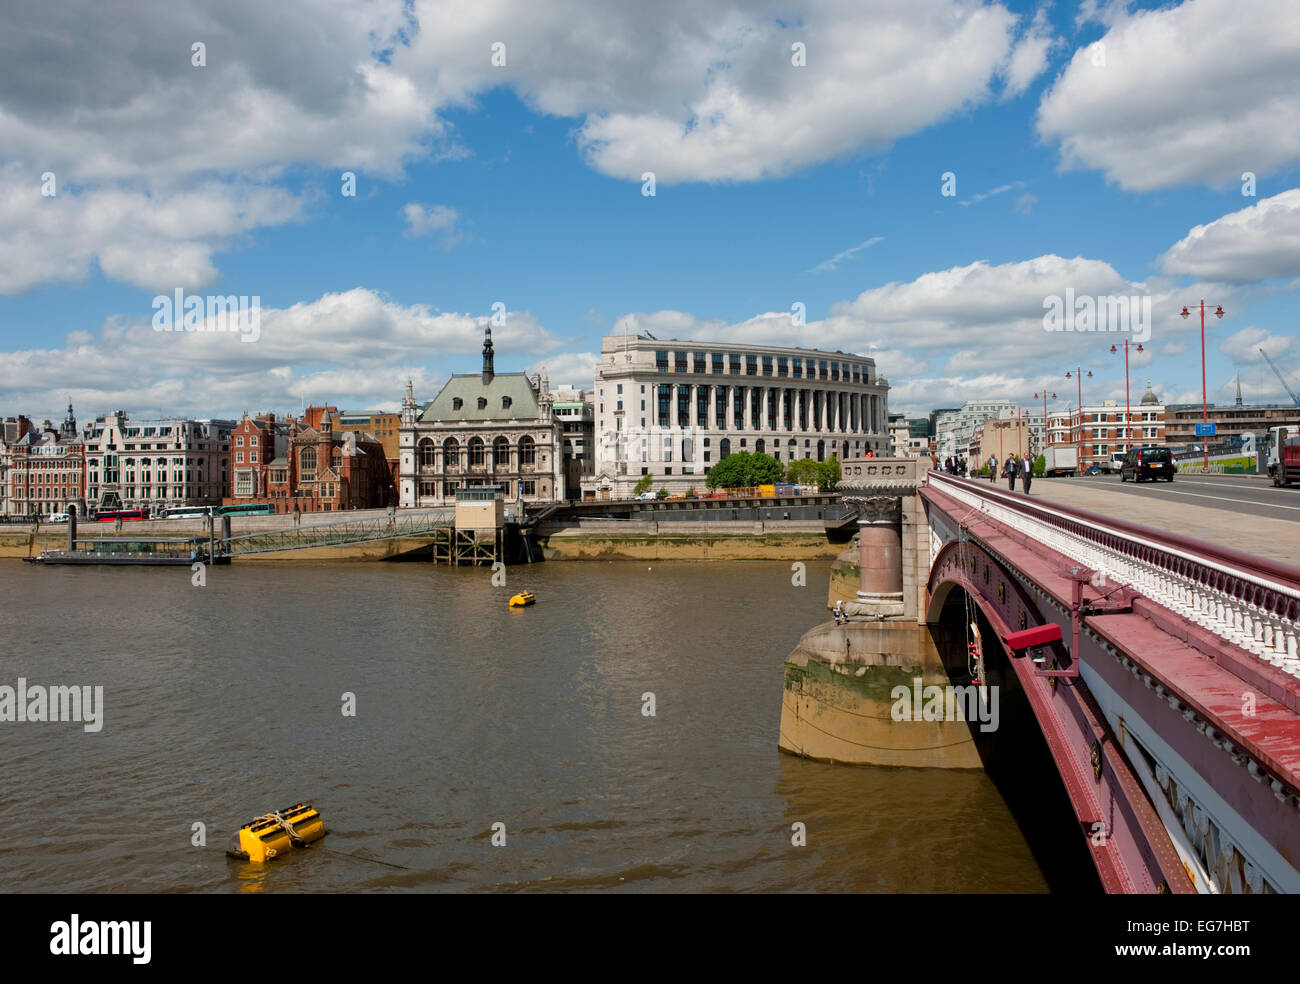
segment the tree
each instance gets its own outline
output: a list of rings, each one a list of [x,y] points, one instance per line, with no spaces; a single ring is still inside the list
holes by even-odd
[[[641,478],[635,486],[633,490],[633,495],[639,495],[649,490],[653,482],[653,476],[648,474]]]
[[[1046,460],[1044,455],[1040,455],[1034,460],[1033,469],[1033,473],[1035,477],[1042,477],[1045,472]]]
[[[822,491],[833,491],[841,477],[841,467],[837,456],[833,455],[825,462],[821,463],[822,473],[820,484]]]
[[[777,460],[765,454],[742,451],[732,454],[709,469],[706,475],[706,485],[710,488],[725,488],[750,487],[761,484],[772,484],[780,480],[782,473],[782,466]]]
[[[791,461],[786,469],[786,480],[791,483],[803,485],[820,484],[824,482],[825,478],[824,463],[808,458]]]

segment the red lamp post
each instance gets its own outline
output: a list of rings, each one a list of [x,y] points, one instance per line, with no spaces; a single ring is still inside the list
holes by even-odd
[[[1205,351],[1205,303],[1203,298],[1200,302],[1201,342],[1203,397],[1203,424],[1208,424]],[[1201,437],[1206,438],[1204,446],[1204,472],[1208,475],[1208,434]],[[1189,308],[1185,305],[1179,314],[1186,320],[1190,315]],[[1222,306],[1216,306],[1215,315],[1220,319],[1225,315]]]
[[[1043,453],[1045,454],[1046,449],[1049,444],[1049,432],[1047,410],[1047,406],[1048,394],[1045,388],[1041,395],[1043,400],[1044,418]],[[1050,394],[1051,399],[1056,399],[1057,395],[1054,392]],[[1033,397],[1037,399],[1041,394],[1035,393]]]
[[[1126,339],[1124,343],[1125,365],[1126,397],[1125,432],[1126,437],[1125,444],[1125,453],[1129,452],[1131,445],[1131,420],[1129,378],[1129,364],[1128,357],[1130,342]],[[1135,347],[1136,351],[1140,352],[1144,351],[1142,344],[1138,343]],[[1116,345],[1112,345],[1110,349],[1111,353],[1116,353],[1118,350]]]
[[[1078,457],[1077,468],[1081,475],[1083,471],[1083,454],[1082,450],[1083,438],[1083,425],[1084,421],[1081,386],[1084,371],[1077,366],[1073,376],[1070,372],[1065,373],[1065,378],[1076,378],[1078,389],[1079,427],[1078,450]],[[1087,376],[1092,378],[1092,373],[1089,369]]]

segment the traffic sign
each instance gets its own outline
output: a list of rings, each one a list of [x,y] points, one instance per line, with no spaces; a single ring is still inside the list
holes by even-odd
[[[1195,425],[1195,436],[1200,437],[1212,437],[1216,436],[1216,423],[1200,423]]]

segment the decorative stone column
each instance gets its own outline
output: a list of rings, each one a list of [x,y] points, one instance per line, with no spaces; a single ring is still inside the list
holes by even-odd
[[[848,500],[859,507],[860,555],[860,588],[857,594],[859,601],[875,614],[903,614],[903,584],[901,526],[901,497],[892,495],[875,495],[856,500]]]

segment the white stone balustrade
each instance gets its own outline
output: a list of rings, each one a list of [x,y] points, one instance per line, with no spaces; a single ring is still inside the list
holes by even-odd
[[[1300,589],[1209,556],[1199,556],[1187,546],[1163,543],[1116,528],[1084,520],[1042,503],[1023,503],[993,489],[972,489],[968,484],[931,471],[928,479],[946,494],[979,511],[1022,532],[1044,546],[1136,592],[1292,676],[1300,679],[1300,644],[1296,619],[1300,609]]]

